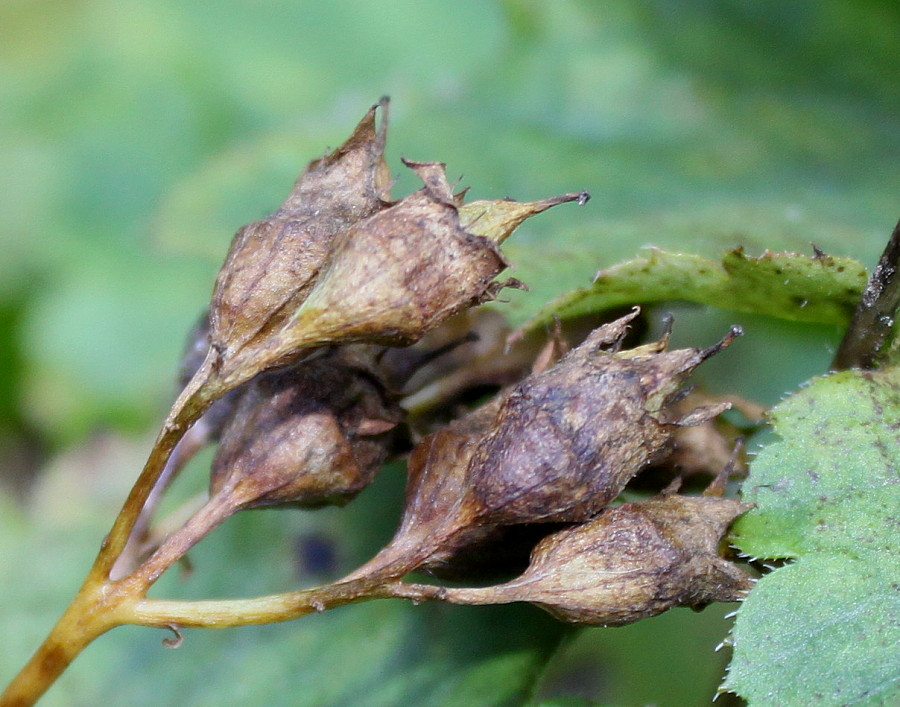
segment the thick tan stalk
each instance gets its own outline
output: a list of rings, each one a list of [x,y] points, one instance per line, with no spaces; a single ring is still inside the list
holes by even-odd
[[[0,706],[9,707],[33,704],[91,641],[111,628],[128,622],[128,611],[122,609],[141,597],[149,585],[133,582],[126,585],[109,582],[110,571],[126,546],[135,524],[148,497],[157,483],[174,448],[187,430],[222,392],[214,382],[217,355],[210,353],[203,365],[174,403],[141,474],[132,489],[112,527],[102,544],[97,557],[82,586],[60,619],[30,660],[13,680],[0,698]]]
[[[27,663],[0,696],[0,707],[26,707],[35,704],[85,647],[108,630],[125,622],[121,618],[120,597],[106,597],[103,584],[86,582],[60,619]]]

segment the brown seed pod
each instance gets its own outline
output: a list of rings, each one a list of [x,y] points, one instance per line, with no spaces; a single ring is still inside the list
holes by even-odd
[[[461,226],[453,195],[445,176],[443,163],[407,163],[426,184],[423,188],[389,208],[355,225],[336,239],[332,255],[321,277],[276,344],[285,349],[303,345],[355,341],[367,341],[393,345],[408,345],[460,310],[493,298],[501,286],[492,279],[508,265],[493,240],[466,232]]]
[[[690,497],[665,494],[641,503],[628,503],[604,510],[597,518],[582,525],[555,533],[542,540],[534,550],[529,567],[518,579],[496,587],[444,590],[442,598],[455,603],[490,604],[524,601],[534,603],[566,622],[595,625],[622,625],[652,616],[678,605],[698,607],[717,601],[740,601],[753,584],[749,577],[717,552],[729,524],[749,507],[735,500],[709,497]]]
[[[218,275],[211,307],[211,339],[213,347],[227,360],[246,350],[252,351],[266,348],[267,337],[280,329],[307,297],[321,269],[332,251],[335,236],[387,206],[389,177],[383,156],[387,123],[386,115],[376,130],[376,116],[379,109],[386,113],[388,100],[384,99],[372,107],[345,143],[328,155],[311,163],[296,182],[291,193],[278,210],[267,218],[244,226],[236,234],[225,262]]]
[[[402,412],[394,399],[379,382],[374,364],[377,348],[372,346],[350,346],[288,368],[261,374],[244,386],[230,422],[225,428],[212,465],[211,494],[230,494],[235,505],[246,508],[289,503],[309,507],[346,502],[369,483],[389,453],[393,430],[402,418]]]
[[[406,569],[444,566],[465,549],[489,539],[498,526],[582,522],[595,516],[619,494],[631,478],[662,453],[678,425],[697,424],[727,409],[727,403],[693,410],[677,420],[667,420],[667,406],[680,391],[683,381],[701,362],[732,342],[736,330],[711,349],[666,351],[666,339],[627,351],[616,350],[637,311],[595,330],[587,340],[554,365],[523,380],[471,414],[424,438],[409,457],[406,505],[401,526],[391,543],[364,571],[389,564]]]
[[[699,424],[730,407],[725,403],[694,410],[676,421],[668,419],[666,407],[679,392],[685,379],[700,363],[729,344],[738,332],[733,330],[722,342],[709,349],[666,350],[667,338],[626,352],[616,350],[637,311],[598,329],[548,371],[527,377],[506,397],[487,435],[479,442],[469,462],[467,483],[481,522],[502,525],[547,521],[570,522],[589,520],[617,496],[632,477],[664,452],[677,425]]]
[[[362,343],[409,345],[458,311],[494,298],[502,287],[520,285],[515,281],[496,283],[493,278],[508,265],[498,246],[523,219],[562,202],[587,200],[584,192],[531,203],[483,201],[461,208],[462,195],[453,195],[441,163],[405,162],[422,180],[425,187],[396,203],[387,202],[387,179],[383,156],[386,120],[375,130],[375,113],[384,101],[370,111],[347,142],[330,155],[311,164],[280,209],[268,218],[245,227],[237,234],[228,257],[218,277],[211,310],[211,344],[215,355],[204,374],[214,380],[208,386],[217,394],[233,388],[263,370],[295,362],[308,349],[331,344]]]

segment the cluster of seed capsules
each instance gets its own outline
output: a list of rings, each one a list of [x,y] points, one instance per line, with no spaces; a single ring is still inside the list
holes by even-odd
[[[709,421],[729,406],[723,402],[686,410],[678,406],[686,379],[699,364],[728,345],[739,332],[733,330],[712,348],[668,350],[668,337],[628,350],[622,344],[637,310],[599,327],[568,353],[552,351],[475,409],[428,433],[410,432],[403,403],[417,370],[439,352],[411,346],[471,308],[496,298],[499,289],[521,283],[494,279],[508,264],[499,246],[523,220],[557,204],[588,199],[583,192],[535,202],[470,201],[452,190],[442,163],[404,162],[424,183],[418,191],[392,202],[384,151],[387,101],[372,107],[343,146],[310,164],[278,211],[239,230],[217,280],[210,308],[194,335],[183,369],[184,385],[202,390],[204,414],[190,434],[218,444],[212,467],[210,494],[233,510],[287,504],[308,507],[346,503],[368,485],[386,460],[401,453],[409,456],[405,510],[395,537],[378,555],[346,578],[398,579],[417,569],[460,579],[480,577],[494,549],[528,538],[525,568],[512,580],[486,587],[435,587],[432,598],[461,603],[534,602],[565,621],[603,625],[626,624],[676,606],[742,599],[752,581],[719,552],[728,525],[746,506],[716,495],[682,496],[671,489],[644,501],[611,505],[635,475],[670,452],[677,430]]]

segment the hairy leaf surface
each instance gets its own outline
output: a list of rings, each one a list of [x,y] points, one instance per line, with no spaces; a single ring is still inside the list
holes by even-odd
[[[786,558],[793,561],[763,577],[742,606],[734,628],[735,651],[725,687],[758,704],[889,704],[900,695],[900,667],[896,661],[900,644],[900,555],[897,510],[900,505],[900,368],[876,372],[845,371],[816,380],[772,410],[773,425],[781,440],[764,449],[757,457],[744,487],[744,499],[757,505],[736,523],[734,542],[744,553],[763,558]]]

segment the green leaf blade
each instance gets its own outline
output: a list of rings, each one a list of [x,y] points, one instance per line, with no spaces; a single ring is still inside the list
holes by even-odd
[[[896,590],[891,588],[889,571],[878,556],[868,553],[849,567],[847,557],[841,553],[821,553],[780,569],[761,579],[757,587],[744,603],[734,629],[735,650],[725,687],[748,699],[751,705],[868,705],[891,704],[898,694],[898,618],[900,611]],[[896,580],[897,564],[893,563],[890,568]]]
[[[544,324],[555,315],[565,318],[622,306],[671,300],[679,300],[712,305],[736,311],[768,315],[794,321],[846,325],[866,282],[865,268],[852,258],[767,252],[758,257],[747,256],[741,248],[729,251],[720,262],[696,255],[677,253],[651,248],[648,254],[599,272],[591,287],[578,289],[553,301],[529,322],[528,327]]]
[[[733,542],[743,553],[766,558],[792,558],[796,561],[763,577],[740,609],[734,628],[735,652],[725,686],[755,704],[888,704],[900,696],[900,668],[897,658],[900,647],[900,555],[896,509],[900,506],[900,369],[875,372],[848,371],[819,378],[772,410],[772,422],[782,439],[763,450],[756,458],[744,488],[744,499],[757,505],[735,524]]]

